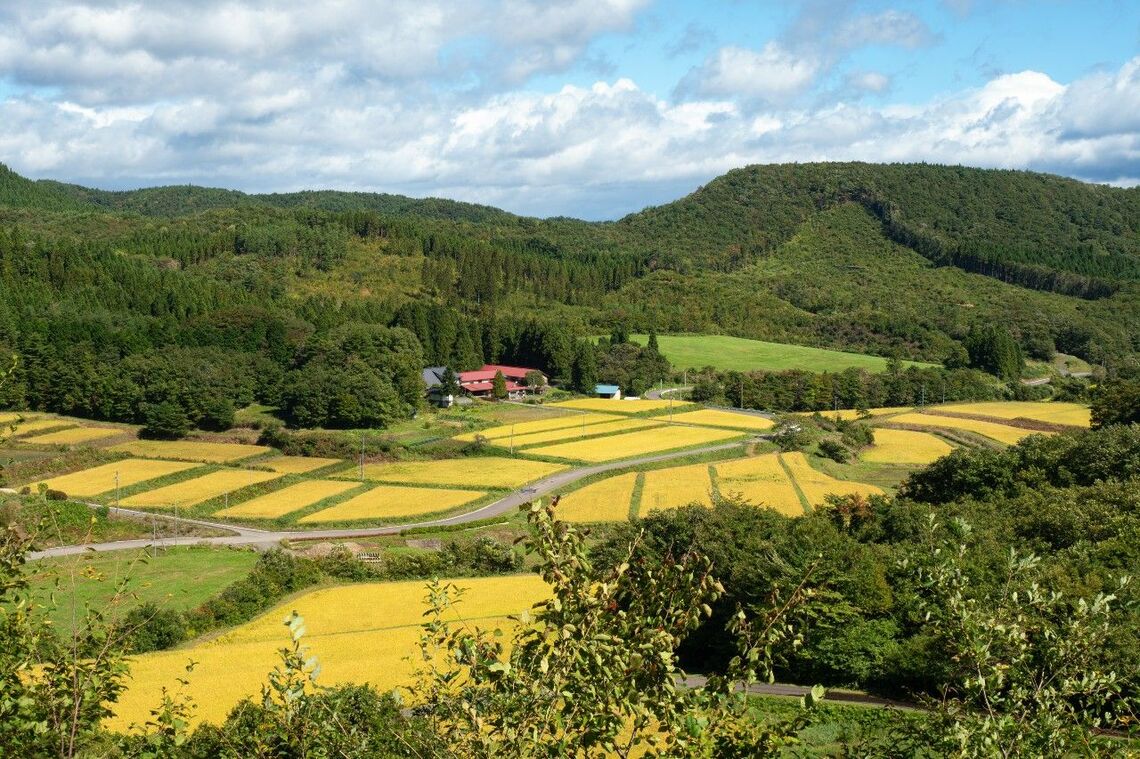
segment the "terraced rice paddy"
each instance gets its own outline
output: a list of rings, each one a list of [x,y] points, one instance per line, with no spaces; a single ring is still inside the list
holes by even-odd
[[[712,486],[707,463],[648,471],[644,473],[644,483],[641,496],[639,513],[642,517],[654,510],[674,509],[695,502],[710,507]]]
[[[486,494],[480,491],[437,488],[426,488],[380,485],[343,502],[300,518],[297,523],[319,523],[373,520],[382,522],[449,510],[475,501]]]
[[[188,658],[198,663],[188,678],[187,694],[198,704],[195,720],[219,723],[242,697],[257,697],[268,673],[279,662],[276,651],[290,641],[283,622],[292,609],[303,615],[307,632],[302,641],[321,662],[321,684],[369,683],[383,692],[408,683],[415,665],[405,657],[414,652],[423,620],[425,589],[423,580],[394,583],[357,584],[314,591],[292,599],[232,632],[190,648],[133,656],[128,686],[115,708],[116,716],[108,721],[108,728],[124,730],[149,718],[149,710],[161,701],[161,687],[173,685],[176,677],[184,676]],[[509,626],[508,616],[519,614],[549,596],[548,587],[535,574],[488,578],[461,579],[450,581],[467,590],[455,615],[490,628]]]
[[[607,414],[587,413],[568,413],[563,415],[547,419],[519,422],[512,425],[502,425],[474,432],[464,433],[454,438],[462,442],[473,442],[478,435],[492,441],[510,436],[513,432],[516,436],[539,432],[584,426],[617,420],[622,417]]]
[[[140,459],[127,459],[46,480],[45,484],[50,488],[61,491],[70,496],[89,497],[114,492],[117,473],[119,488],[125,488],[150,480],[156,479],[197,467],[197,464],[181,462]]]
[[[271,519],[296,511],[331,497],[342,494],[359,486],[359,483],[329,480],[307,480],[271,493],[256,497],[239,504],[215,513],[215,516]]]
[[[483,488],[514,488],[565,469],[563,465],[505,457],[463,457],[452,459],[428,461],[366,464],[364,468],[364,477],[368,480],[399,483],[468,486]]]
[[[527,449],[529,454],[593,462],[609,461],[651,454],[676,449],[722,442],[740,436],[740,432],[706,428],[673,426],[668,426],[595,439]]]
[[[879,488],[869,484],[839,480],[812,468],[802,453],[798,452],[782,453],[782,460],[791,472],[796,483],[810,504],[814,507],[824,504],[828,495],[882,495],[883,491]]]
[[[568,522],[605,522],[624,521],[628,519],[632,496],[638,473],[627,473],[595,482],[562,497],[556,511],[558,518]]]
[[[908,413],[889,418],[891,423],[943,428],[970,431],[1006,444],[1014,444],[1034,432],[1029,430],[1007,426],[999,423],[935,415],[934,413]]]
[[[977,415],[1007,420],[1021,418],[1056,424],[1088,428],[1091,424],[1091,412],[1089,408],[1080,404],[1061,402],[1046,402],[1004,401],[942,405],[932,409],[935,413],[946,412]]]
[[[192,479],[130,496],[121,500],[123,506],[147,508],[153,507],[192,506],[249,486],[281,477],[278,473],[260,471],[249,469],[223,469]]]
[[[21,442],[37,444],[70,445],[76,445],[117,436],[124,435],[125,431],[120,429],[91,427],[76,427],[74,428],[23,438]]]
[[[718,480],[718,491],[723,496],[737,495],[751,503],[768,507],[789,516],[803,516],[804,508],[795,487],[780,462],[777,454],[772,453],[758,456],[715,464]]]
[[[5,430],[5,434],[10,434],[14,436],[22,436],[30,433],[53,428],[70,427],[76,426],[73,423],[65,420],[53,418],[35,418],[19,423],[15,425],[15,430]]]
[[[913,465],[926,465],[951,452],[952,448],[948,443],[932,434],[918,431],[877,428],[874,432],[875,444],[860,454],[862,460],[873,463]]]
[[[552,405],[556,408],[567,408],[621,414],[631,414],[649,411],[658,411],[671,408],[679,412],[696,408],[694,403],[664,399],[657,400],[643,399],[628,399],[617,400],[601,398],[588,398],[568,401]]]
[[[672,415],[672,422],[750,431],[760,431],[774,428],[774,422],[769,419],[755,415],[710,409],[695,410]]]
[[[628,418],[581,427],[573,427],[549,431],[532,433],[520,436],[514,436],[513,443],[515,447],[527,446],[573,439],[588,436],[596,436],[614,433],[661,426],[661,422],[657,420],[634,418]],[[502,438],[493,442],[496,446],[506,447],[511,444],[512,438]]]
[[[343,463],[341,459],[297,456],[281,456],[256,463],[257,465],[266,467],[276,472],[284,474],[302,474],[339,463]]]
[[[860,418],[860,411],[856,409],[841,409],[837,411],[830,410],[819,412],[825,417],[831,419],[838,418],[845,421],[855,420]],[[913,407],[878,407],[865,410],[872,417],[881,417],[913,411]]]
[[[191,440],[173,441],[137,440],[111,447],[110,450],[143,457],[176,459],[214,463],[228,463],[256,455],[268,453],[273,449],[263,446],[232,443],[217,443]]]
[[[34,414],[26,414],[19,412],[0,412],[0,425],[8,425],[14,423],[20,419],[21,417],[29,420],[35,416]]]

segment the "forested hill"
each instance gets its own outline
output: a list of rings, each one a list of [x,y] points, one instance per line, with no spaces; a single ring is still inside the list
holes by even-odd
[[[344,327],[404,327],[414,334],[426,363],[465,365],[507,359],[540,365],[554,376],[567,377],[577,337],[608,332],[619,323],[631,331],[712,332],[936,362],[960,354],[972,330],[1000,324],[1029,356],[1049,361],[1056,350],[1113,368],[1140,364],[1140,190],[1091,185],[1044,174],[938,166],[831,163],[752,166],[730,172],[681,199],[610,222],[527,218],[482,205],[381,194],[322,191],[263,195],[187,186],[112,192],[25,178],[0,166],[0,349],[53,358],[86,350],[94,364],[175,347],[238,347],[289,369],[316,349],[308,344]],[[259,323],[278,334],[255,348],[234,339]],[[42,405],[79,410],[102,399],[82,397]]]
[[[1140,190],[1093,185],[1046,174],[913,164],[796,164],[753,166],[730,172],[678,201],[625,217],[618,224],[632,239],[671,240],[675,249],[689,253],[695,263],[716,267],[756,258],[790,238],[813,214],[847,201],[860,204],[882,221],[887,236],[914,249],[937,264],[949,264],[1039,289],[1065,291],[1077,295],[1103,295],[1118,280],[1140,280]],[[1101,279],[1105,290],[1081,290],[1080,279]],[[1029,274],[1068,273],[1052,280]]]
[[[108,191],[48,180],[33,181],[20,176],[0,163],[0,206],[53,210],[98,211],[160,217],[184,216],[205,211],[241,207],[305,208],[334,212],[349,211],[368,211],[389,215],[436,219],[502,223],[515,219],[514,215],[493,207],[438,198],[417,199],[394,194],[332,191],[307,191],[291,193],[249,194],[238,191],[189,185],[167,186],[125,191]]]

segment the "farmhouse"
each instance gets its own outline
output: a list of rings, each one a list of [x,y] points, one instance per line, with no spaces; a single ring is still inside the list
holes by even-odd
[[[435,367],[428,367],[422,370],[422,378],[426,388],[426,393],[429,403],[442,408],[450,408],[459,400],[453,395],[444,391],[443,380],[447,367],[441,366]]]
[[[533,373],[541,376],[542,380],[539,386],[545,386],[547,382],[546,376],[539,371],[531,368],[488,364],[477,370],[462,372],[458,374],[459,383],[462,390],[469,395],[476,397],[491,397],[493,389],[493,383],[496,373],[501,372],[506,382],[506,387],[509,397],[513,399],[520,399],[527,393],[536,391],[536,387],[529,387],[526,383],[527,375]]]
[[[621,391],[620,386],[608,384],[595,384],[595,395],[600,398],[620,400],[621,398]]]

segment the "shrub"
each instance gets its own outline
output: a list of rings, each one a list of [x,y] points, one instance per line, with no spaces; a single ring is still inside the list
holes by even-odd
[[[846,463],[851,458],[851,451],[838,440],[832,438],[828,438],[820,441],[818,447],[820,454],[837,462],[842,463]]]

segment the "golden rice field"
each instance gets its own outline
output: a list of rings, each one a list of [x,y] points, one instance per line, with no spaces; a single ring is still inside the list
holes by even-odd
[[[866,496],[883,494],[883,490],[873,485],[836,479],[813,468],[801,452],[791,452],[781,455],[796,483],[810,504],[814,507],[822,505],[828,495],[850,495],[857,494]]]
[[[713,427],[718,427],[749,431],[757,431],[770,429],[775,426],[772,420],[755,415],[711,409],[703,409],[695,411],[688,411],[673,415],[671,421],[682,423]]]
[[[481,491],[435,488],[423,488],[387,485],[380,485],[338,504],[300,518],[297,523],[321,523],[363,520],[370,519],[384,521],[449,510],[479,499],[486,494]]]
[[[647,471],[644,475],[644,482],[641,496],[639,515],[644,516],[654,510],[662,510],[676,508],[695,502],[711,507],[711,495],[712,485],[707,463]]]
[[[33,418],[15,425],[15,430],[5,430],[5,434],[18,435],[25,435],[29,433],[52,428],[66,427],[70,425],[74,426],[72,422],[55,418]]]
[[[673,426],[664,427],[633,432],[595,439],[564,443],[529,449],[530,454],[593,462],[609,461],[670,450],[725,441],[740,436],[740,432],[706,428]]]
[[[123,488],[197,467],[197,464],[181,462],[140,459],[125,459],[70,474],[59,476],[43,482],[50,488],[61,491],[70,496],[89,497],[112,492],[116,486],[116,472],[118,476],[118,486]]]
[[[121,504],[130,507],[143,507],[193,506],[234,491],[256,484],[279,478],[281,474],[248,469],[222,469],[196,478],[144,492],[122,499]]]
[[[838,417],[840,420],[847,421],[855,420],[860,418],[860,412],[856,409],[843,409],[836,411],[829,410],[820,412],[824,417],[833,419]],[[877,407],[866,410],[871,417],[877,417],[908,412],[913,410],[913,407]]]
[[[121,429],[92,427],[77,427],[23,438],[21,442],[40,444],[75,445],[116,436],[124,435],[125,431]]]
[[[514,447],[529,446],[551,442],[555,442],[583,437],[657,427],[661,426],[661,421],[652,419],[632,418],[625,418],[610,422],[606,422],[580,427],[574,427],[535,433],[522,436],[516,435],[513,439]],[[505,447],[510,446],[511,438],[502,438],[493,442],[496,446]]]
[[[1021,418],[1056,424],[1088,428],[1091,424],[1091,411],[1089,407],[1077,403],[1051,402],[1002,401],[943,405],[933,409],[936,413],[941,411],[992,417],[1003,419],[1014,419]]]
[[[218,443],[188,440],[173,441],[137,440],[110,447],[109,450],[123,452],[142,457],[179,459],[215,463],[227,463],[261,454],[269,453],[272,449],[264,446],[232,443]]]
[[[556,417],[497,426],[456,436],[455,439],[464,442],[472,442],[479,436],[492,440],[507,437],[513,433],[517,436],[527,434],[594,424],[611,421],[621,418],[613,415],[592,413],[569,413]]]
[[[965,430],[976,433],[1007,444],[1014,444],[1034,432],[1029,430],[1012,427],[998,423],[936,415],[932,413],[908,413],[890,418],[891,423],[907,424]]]
[[[279,456],[256,463],[257,465],[266,467],[281,474],[302,474],[338,463],[342,463],[340,459],[298,456]]]
[[[428,461],[366,464],[364,468],[365,479],[370,480],[401,483],[470,486],[485,488],[513,488],[566,469],[563,465],[504,457],[462,457],[451,459]]]
[[[186,676],[185,668],[188,658],[196,661],[186,692],[198,705],[194,720],[219,723],[242,697],[257,697],[269,671],[278,663],[277,650],[290,642],[284,620],[293,609],[303,616],[307,632],[302,641],[319,660],[322,670],[318,683],[329,685],[344,683],[369,683],[383,692],[409,683],[415,665],[406,658],[416,653],[426,592],[423,580],[392,583],[357,584],[313,591],[290,600],[245,625],[215,639],[188,648],[133,656],[128,686],[115,707],[115,716],[107,721],[108,728],[122,730],[148,720],[150,710],[160,703],[162,686],[173,686],[177,677]],[[535,574],[503,577],[452,580],[467,591],[452,618],[470,619],[487,628],[509,627],[508,616],[521,614],[549,596],[548,586]]]
[[[35,414],[24,414],[20,412],[0,412],[0,425],[8,425],[15,422],[21,418],[28,419],[34,418]]]
[[[215,512],[215,516],[254,518],[275,518],[306,507],[328,498],[339,495],[360,486],[353,482],[328,480],[307,480],[270,493],[250,499],[232,507]]]
[[[568,522],[605,522],[624,521],[628,519],[632,496],[637,478],[637,473],[631,472],[595,482],[562,497],[556,511],[558,518]]]
[[[926,465],[951,452],[952,448],[948,443],[932,434],[918,431],[877,428],[874,431],[874,445],[861,453],[860,458],[865,461],[874,463],[916,465]]]
[[[602,398],[587,398],[552,404],[556,408],[566,408],[623,414],[629,414],[667,409],[671,407],[679,412],[695,408],[695,404],[689,402],[664,399],[657,400],[643,399],[627,399],[617,400]]]
[[[803,516],[804,508],[794,485],[781,465],[777,454],[772,453],[714,464],[718,479],[718,492],[724,496],[737,494],[750,503],[766,506],[788,516]]]

